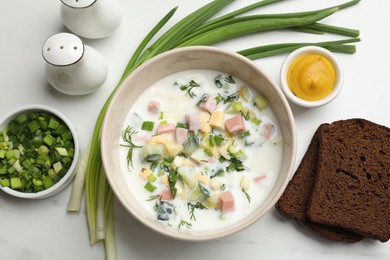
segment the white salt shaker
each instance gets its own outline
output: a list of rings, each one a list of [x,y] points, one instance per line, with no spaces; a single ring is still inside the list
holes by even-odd
[[[43,45],[42,50],[43,57],[46,62],[46,77],[51,86],[63,93],[70,95],[82,95],[89,94],[97,90],[106,80],[108,68],[107,67],[107,63],[104,57],[92,47],[85,45],[79,37],[70,33],[59,33],[48,38]]]
[[[94,39],[103,38],[109,36],[117,29],[120,24],[122,16],[121,8],[117,0],[61,0],[62,3],[60,12],[63,23],[70,31],[82,37]]]

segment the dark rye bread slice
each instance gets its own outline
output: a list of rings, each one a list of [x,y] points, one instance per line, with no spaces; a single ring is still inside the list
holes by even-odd
[[[306,215],[311,221],[322,224],[345,228],[361,235],[384,242],[388,240],[390,235],[390,128],[362,119],[350,119],[337,121],[324,128],[320,141],[317,175],[315,181]]]
[[[319,139],[323,130],[329,124],[323,124],[318,127],[301,162],[292,178],[289,182],[283,194],[276,204],[276,208],[280,214],[289,217],[306,226],[319,235],[324,238],[335,241],[356,242],[361,240],[362,236],[358,235],[346,230],[313,223],[307,220],[306,213],[307,206],[311,196],[311,193],[316,174],[317,163],[319,143]]]

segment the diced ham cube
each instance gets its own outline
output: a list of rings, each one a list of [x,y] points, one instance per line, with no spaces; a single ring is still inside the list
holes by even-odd
[[[170,189],[167,188],[163,190],[160,196],[160,200],[167,201],[171,201],[173,198],[172,194],[170,190]]]
[[[216,110],[217,104],[217,103],[214,97],[210,96],[207,96],[206,100],[199,105],[200,108],[207,111],[211,113],[212,112]]]
[[[188,127],[189,130],[192,131],[196,131],[200,129],[200,115],[198,114],[186,114],[186,120]]]
[[[242,132],[246,130],[246,128],[244,122],[244,121],[241,115],[237,115],[225,121],[225,125],[228,131],[232,134],[237,134]]]
[[[222,212],[234,211],[235,207],[234,198],[233,194],[229,191],[225,191],[220,194],[221,208]]]
[[[267,141],[271,139],[274,133],[274,125],[270,123],[265,123],[262,128],[263,128],[264,137]]]
[[[176,143],[180,145],[184,145],[183,144],[187,138],[188,132],[188,130],[184,128],[179,128],[178,126],[175,131]]]
[[[148,111],[152,113],[157,114],[159,111],[160,107],[160,103],[156,101],[150,101],[148,104]]]
[[[159,124],[158,128],[157,129],[157,133],[159,134],[173,132],[175,130],[176,126],[173,124]]]
[[[266,178],[268,177],[265,175],[260,175],[262,176],[258,176],[254,178],[254,182],[256,183],[260,183],[262,181]]]

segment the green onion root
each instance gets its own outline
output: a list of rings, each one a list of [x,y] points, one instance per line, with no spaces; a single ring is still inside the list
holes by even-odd
[[[68,203],[67,210],[70,212],[80,212],[82,204],[82,200],[85,187],[85,183],[86,177],[87,167],[90,151],[90,143],[86,148],[86,149],[77,167],[76,175],[75,177],[70,199]]]

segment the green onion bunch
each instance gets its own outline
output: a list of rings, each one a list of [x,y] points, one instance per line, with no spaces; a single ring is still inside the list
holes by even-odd
[[[120,85],[135,69],[148,60],[164,52],[180,47],[200,45],[211,45],[242,36],[272,30],[291,30],[306,33],[320,34],[329,33],[340,35],[345,38],[337,41],[279,43],[260,46],[238,51],[238,53],[250,59],[256,59],[290,52],[300,47],[311,45],[323,47],[331,51],[351,54],[356,52],[355,43],[360,41],[358,30],[324,24],[319,21],[341,10],[357,4],[360,0],[354,0],[335,6],[318,10],[292,13],[247,15],[248,12],[266,5],[284,1],[282,0],[264,0],[215,18],[219,12],[235,0],[214,0],[185,17],[170,28],[158,38],[154,40],[156,35],[177,11],[177,7],[166,14],[145,37],[133,54],[123,73],[117,85],[105,102],[98,116],[90,145],[82,159],[73,187],[71,198],[68,207],[68,211],[80,211],[84,189],[88,223],[91,245],[104,240],[107,259],[117,259],[114,228],[113,207],[114,195],[108,184],[102,163],[100,148],[100,142],[102,123],[107,109],[113,96]]]

